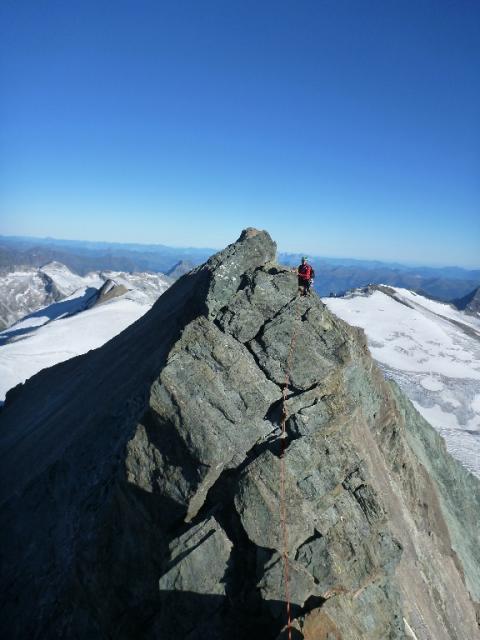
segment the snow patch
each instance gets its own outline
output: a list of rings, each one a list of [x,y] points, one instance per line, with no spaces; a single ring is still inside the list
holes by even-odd
[[[394,379],[427,421],[443,435],[446,440],[448,450],[470,470],[480,477],[480,437],[473,436],[480,428],[480,323],[478,319],[456,309],[450,305],[434,301],[405,289],[388,287],[392,294],[377,290],[367,295],[362,291],[355,291],[342,298],[325,298],[324,302],[332,312],[351,324],[363,328],[367,336],[370,351],[386,376]]]
[[[101,346],[145,314],[170,284],[162,274],[135,274],[115,273],[115,284],[123,284],[127,292],[100,305],[89,307],[88,303],[98,294],[98,289],[108,280],[113,280],[113,271],[100,274],[90,274],[85,279],[80,278],[82,286],[66,297],[31,314],[0,333],[0,401],[4,399],[6,391],[43,369]],[[65,270],[53,262],[48,268],[49,272],[64,275],[63,287],[74,282]]]
[[[422,379],[421,379],[420,383],[424,389],[432,391],[441,391],[444,387],[443,383],[437,378],[432,376],[428,376]]]

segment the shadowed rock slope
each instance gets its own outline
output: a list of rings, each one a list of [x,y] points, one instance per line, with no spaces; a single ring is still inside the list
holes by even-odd
[[[480,315],[480,287],[474,288],[474,290],[464,297],[453,301],[454,306],[460,310],[463,310],[472,315]]]
[[[0,631],[3,638],[52,638],[265,639],[286,638],[281,532],[279,509],[281,391],[293,332],[296,344],[290,364],[286,458],[286,496],[291,598],[295,638],[335,640],[371,639],[468,640],[480,637],[475,607],[480,600],[480,483],[447,454],[443,442],[396,387],[385,381],[369,355],[364,334],[332,315],[317,296],[296,298],[296,275],[275,263],[276,247],[267,233],[249,229],[233,244],[178,281],[161,296],[150,312],[100,349],[45,370],[9,393],[0,417],[1,476],[0,489],[2,583]]]

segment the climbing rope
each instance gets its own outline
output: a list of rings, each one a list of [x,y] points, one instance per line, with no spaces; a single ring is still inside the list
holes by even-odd
[[[282,391],[281,443],[280,468],[280,518],[282,538],[282,548],[284,579],[287,620],[288,640],[292,640],[291,609],[289,583],[289,569],[288,536],[287,519],[285,471],[286,437],[286,423],[288,418],[287,401],[287,395],[290,384],[290,373],[293,355],[295,348],[296,340],[297,325],[294,318],[294,323],[286,366],[285,379]]]

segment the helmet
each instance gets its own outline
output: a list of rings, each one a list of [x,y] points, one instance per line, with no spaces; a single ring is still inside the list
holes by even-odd
[[[308,259],[308,257],[306,256],[302,256],[302,261],[307,261]]]

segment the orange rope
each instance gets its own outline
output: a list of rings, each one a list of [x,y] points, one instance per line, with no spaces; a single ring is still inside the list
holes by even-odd
[[[288,417],[287,406],[287,393],[290,382],[291,361],[295,347],[296,339],[296,323],[292,335],[287,361],[285,382],[283,386],[282,395],[283,400],[282,407],[281,430],[281,438],[280,475],[280,517],[282,533],[284,575],[285,593],[287,616],[288,640],[292,640],[291,613],[291,609],[289,585],[289,567],[288,544],[287,514],[286,501],[285,474],[286,433],[286,422]]]

